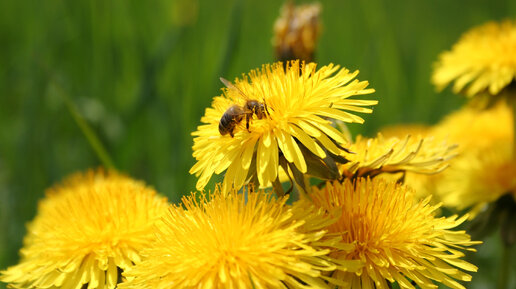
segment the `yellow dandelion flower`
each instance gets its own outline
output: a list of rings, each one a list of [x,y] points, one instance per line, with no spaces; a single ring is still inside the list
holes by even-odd
[[[320,3],[307,4],[296,6],[291,2],[287,2],[282,8],[280,17],[276,21],[274,25],[274,37],[273,42],[277,60],[284,61],[299,59],[311,63],[314,59],[314,54],[320,30],[320,25],[319,16],[321,9]]]
[[[325,259],[330,250],[316,250],[310,243],[319,243],[325,232],[322,228],[334,221],[330,218],[319,218],[317,224],[313,221],[308,227],[303,219],[296,219],[290,207],[285,204],[286,198],[275,199],[268,194],[251,190],[241,195],[232,189],[227,195],[217,191],[209,197],[202,195],[199,202],[195,195],[183,199],[184,209],[180,207],[171,207],[168,212],[156,226],[156,241],[144,252],[146,259],[126,272],[127,282],[123,283],[119,288],[241,288],[330,288],[321,276],[321,272],[335,270],[335,265]],[[309,219],[310,209],[301,216]]]
[[[516,180],[514,168],[514,159],[511,152],[513,141],[512,117],[510,109],[505,103],[501,102],[485,111],[470,107],[466,107],[450,115],[432,130],[435,135],[446,137],[459,145],[458,151],[460,155],[451,162],[450,168],[443,172],[438,179],[433,180],[434,185],[432,188],[446,206],[461,209],[472,208],[470,216],[475,217],[477,212],[487,204],[496,200],[503,195],[513,191]]]
[[[14,287],[25,288],[48,288],[52,287],[69,288],[115,288],[120,281],[120,272],[127,269],[140,260],[140,251],[150,243],[153,238],[153,222],[166,212],[168,205],[166,198],[158,196],[154,190],[147,187],[142,183],[114,172],[90,171],[84,174],[78,174],[65,181],[62,185],[54,187],[47,192],[47,197],[40,202],[37,216],[28,227],[28,234],[21,252],[22,257],[20,263],[1,272],[1,281],[9,283]]]
[[[512,194],[516,202],[516,161],[512,157],[512,142],[501,142],[493,143],[491,146],[478,149],[472,149],[465,152],[453,162],[451,167],[445,172],[437,187],[437,193],[440,197],[444,205],[459,209],[471,208],[472,212],[471,216],[474,217],[479,210],[489,203],[493,202],[506,194]]]
[[[491,95],[497,95],[516,79],[516,25],[514,21],[505,21],[500,23],[495,22],[491,22],[475,28],[464,34],[451,50],[441,54],[439,60],[436,64],[432,78],[432,82],[440,89],[442,89],[454,80],[453,91],[456,93],[463,92],[469,97],[487,93]]]
[[[350,99],[351,96],[373,93],[374,89],[367,89],[368,82],[355,80],[358,70],[352,73],[331,64],[316,70],[316,63],[302,64],[294,60],[285,70],[281,63],[263,66],[261,70],[254,70],[242,79],[238,79],[222,96],[215,97],[211,108],[207,109],[202,119],[203,123],[194,134],[193,155],[197,161],[189,172],[198,176],[197,189],[203,189],[213,174],[219,174],[226,171],[222,189],[240,188],[250,179],[262,186],[268,186],[277,180],[279,165],[284,169],[305,174],[314,166],[306,163],[327,162],[330,156],[338,156],[341,151],[340,144],[346,143],[345,136],[334,127],[331,120],[362,123],[363,119],[346,111],[370,113],[371,109],[363,107],[376,104],[378,101]],[[235,111],[248,111],[239,117],[222,123],[220,119],[230,120],[228,114],[234,115]],[[245,108],[250,100],[254,100],[255,109]],[[222,132],[229,132],[222,136],[218,124],[222,124]]]
[[[465,217],[457,218],[457,216],[436,218],[434,211],[440,206],[429,206],[429,198],[421,201],[416,200],[413,193],[408,187],[376,178],[371,180],[362,178],[353,182],[347,179],[342,183],[328,183],[324,189],[314,188],[314,192],[310,195],[313,204],[329,211],[337,209],[341,212],[339,220],[327,227],[329,233],[337,233],[342,235],[342,246],[351,246],[352,250],[335,252],[329,255],[337,260],[359,260],[365,264],[363,268],[355,272],[336,270],[331,277],[352,284],[343,288],[373,288],[384,289],[391,288],[388,283],[397,282],[401,288],[413,288],[417,285],[422,288],[437,288],[434,282],[441,283],[452,288],[465,288],[457,281],[470,281],[472,277],[461,270],[476,271],[477,267],[461,259],[465,255],[461,250],[476,251],[468,246],[481,243],[472,241],[464,231],[456,231],[450,230],[463,222]],[[299,202],[311,203],[307,199]]]
[[[366,138],[358,135],[355,142],[349,148],[352,153],[345,156],[350,160],[348,163],[341,165],[342,175],[350,178],[369,177],[373,177],[383,173],[398,173],[413,172],[423,174],[435,174],[445,169],[448,165],[448,161],[455,156],[454,150],[455,146],[431,137],[424,137],[420,136],[414,137],[408,135],[401,139],[396,137],[386,138],[381,133],[375,138]]]

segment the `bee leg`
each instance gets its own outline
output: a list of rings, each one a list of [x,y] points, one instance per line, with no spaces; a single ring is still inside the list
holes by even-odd
[[[248,132],[250,132],[249,127],[250,118],[250,114],[246,114],[246,128]]]
[[[264,100],[264,106],[266,114],[270,116],[270,112],[268,111],[268,107],[266,103],[265,102]]]
[[[234,135],[233,130],[230,130],[229,133],[232,138],[234,137]]]

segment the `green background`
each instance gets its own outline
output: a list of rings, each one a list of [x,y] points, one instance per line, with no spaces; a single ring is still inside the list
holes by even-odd
[[[197,127],[201,116],[213,96],[220,94],[219,76],[231,79],[274,59],[271,44],[273,23],[279,12],[282,1],[221,0],[217,1],[178,0],[38,1],[16,1],[0,1],[0,270],[16,263],[26,224],[36,213],[37,201],[44,196],[44,190],[70,173],[96,167],[101,163],[72,117],[63,100],[63,96],[70,98],[101,140],[118,168],[136,178],[144,180],[176,203],[183,194],[194,190],[195,178],[187,172],[193,164],[191,132]],[[490,20],[499,20],[516,16],[516,0],[433,1],[408,1],[371,0],[367,1],[322,1],[322,30],[316,58],[321,65],[332,62],[360,72],[359,79],[368,81],[378,91],[372,96],[380,101],[373,114],[367,116],[365,125],[352,125],[352,131],[370,134],[385,125],[410,122],[434,123],[447,113],[460,106],[463,100],[448,90],[437,94],[429,81],[433,62],[441,51],[449,49],[465,30]],[[473,260],[480,268],[469,288],[493,287],[500,250],[496,235],[479,249]]]

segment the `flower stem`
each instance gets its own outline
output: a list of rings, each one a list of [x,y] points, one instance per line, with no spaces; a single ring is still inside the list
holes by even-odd
[[[100,160],[105,168],[110,169],[116,169],[109,155],[99,139],[93,130],[79,112],[76,106],[70,97],[65,90],[56,79],[56,77],[45,63],[39,63],[42,70],[46,72],[49,77],[50,82],[55,88],[57,93],[63,100],[66,106],[72,117],[79,127],[97,156]]]
[[[511,247],[506,244],[502,244],[502,253],[500,265],[500,269],[499,267],[500,273],[498,283],[498,289],[508,289],[509,283],[509,269],[511,265],[510,262],[510,251]]]
[[[310,183],[310,177],[306,175],[305,174],[304,178],[306,193],[307,195],[311,195],[312,193],[312,187]]]
[[[70,98],[66,93],[61,93],[62,96],[67,108],[84,135],[106,169],[116,169],[109,155],[97,136],[92,129],[79,112],[77,108]]]

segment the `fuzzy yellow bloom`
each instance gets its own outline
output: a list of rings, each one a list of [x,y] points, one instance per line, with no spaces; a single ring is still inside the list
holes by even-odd
[[[472,208],[471,217],[474,217],[476,212],[487,204],[496,200],[504,194],[516,192],[516,164],[512,154],[513,142],[513,132],[511,111],[505,103],[500,103],[490,109],[482,110],[466,107],[452,114],[434,128],[434,134],[448,137],[459,145],[459,156],[451,162],[450,168],[443,172],[439,178],[434,180],[436,184],[434,188],[444,205],[460,209]]]
[[[327,233],[323,229],[336,220],[324,216],[324,211],[309,208],[303,212],[296,210],[285,204],[286,198],[275,199],[268,194],[251,190],[240,194],[233,190],[227,194],[217,191],[209,197],[193,195],[183,199],[183,207],[171,207],[168,212],[156,226],[156,241],[144,252],[146,259],[123,274],[129,279],[119,287],[124,289],[135,288],[141,289],[148,288],[158,289],[171,288],[240,288],[331,288],[325,281],[322,273],[334,270],[336,266],[328,260],[329,249],[317,249],[327,242],[330,246],[334,240],[322,241],[321,238]]]
[[[263,66],[261,70],[254,70],[242,79],[236,79],[235,83],[220,96],[214,98],[212,105],[201,120],[203,124],[194,133],[193,155],[197,161],[189,172],[198,176],[197,189],[203,189],[213,174],[225,173],[222,189],[240,188],[249,180],[261,186],[268,186],[278,180],[278,171],[281,164],[285,172],[291,171],[301,174],[309,174],[314,165],[307,165],[308,162],[327,161],[329,157],[339,155],[342,151],[339,145],[347,142],[345,135],[332,126],[332,120],[363,123],[363,119],[347,111],[355,112],[370,113],[371,109],[363,106],[375,105],[378,101],[349,99],[353,96],[373,93],[374,89],[367,89],[368,82],[355,80],[358,70],[352,73],[331,64],[318,69],[315,63],[304,64],[294,61],[285,69],[281,63]],[[254,100],[263,105],[260,109],[260,118],[254,113],[246,114],[253,116],[247,121],[243,115],[240,119],[221,123],[221,118],[226,119],[228,108],[233,112],[240,110],[246,111],[245,106],[249,100]],[[220,125],[227,133],[228,123],[234,124],[233,131],[222,136]]]
[[[453,91],[456,93],[463,92],[470,97],[487,93],[491,95],[497,95],[505,88],[515,81],[516,75],[516,23],[510,20],[502,22],[490,22],[481,26],[474,28],[463,35],[450,51],[445,52],[440,55],[439,60],[435,65],[432,81],[438,89],[442,89],[450,83],[454,81]]]
[[[429,197],[421,202],[415,199],[412,189],[377,178],[371,180],[362,178],[353,182],[346,180],[342,183],[328,183],[324,189],[314,188],[314,192],[310,194],[311,200],[301,200],[300,203],[313,204],[330,212],[339,209],[340,219],[327,228],[330,233],[342,235],[341,247],[352,247],[346,251],[335,251],[329,256],[338,260],[358,260],[364,263],[364,267],[356,272],[349,272],[342,270],[335,271],[330,277],[347,282],[349,286],[342,286],[338,288],[372,288],[385,289],[390,288],[388,282],[397,282],[401,288],[412,288],[416,285],[422,288],[437,288],[436,283],[441,283],[452,288],[464,288],[458,281],[471,281],[471,276],[460,270],[476,271],[477,267],[461,259],[465,255],[461,250],[476,251],[469,246],[481,243],[470,240],[470,236],[463,231],[453,231],[452,229],[462,223],[466,217],[458,218],[454,216],[446,218],[434,216],[439,206],[429,205]]]
[[[115,288],[120,281],[120,273],[126,270],[141,259],[140,251],[149,245],[153,237],[153,223],[164,213],[169,205],[166,198],[157,195],[155,191],[142,183],[114,172],[91,171],[72,176],[62,184],[48,190],[46,198],[39,203],[38,214],[29,226],[24,246],[21,251],[22,257],[19,264],[1,272],[0,280],[18,288],[87,288]]]
[[[462,153],[461,157],[454,161],[452,167],[444,173],[442,177],[439,181],[436,191],[443,203],[447,206],[459,209],[472,208],[472,217],[487,204],[495,201],[502,196],[506,194],[511,194],[516,202],[516,161],[512,157],[512,143],[508,142],[496,142],[487,147],[475,149],[471,149]]]

